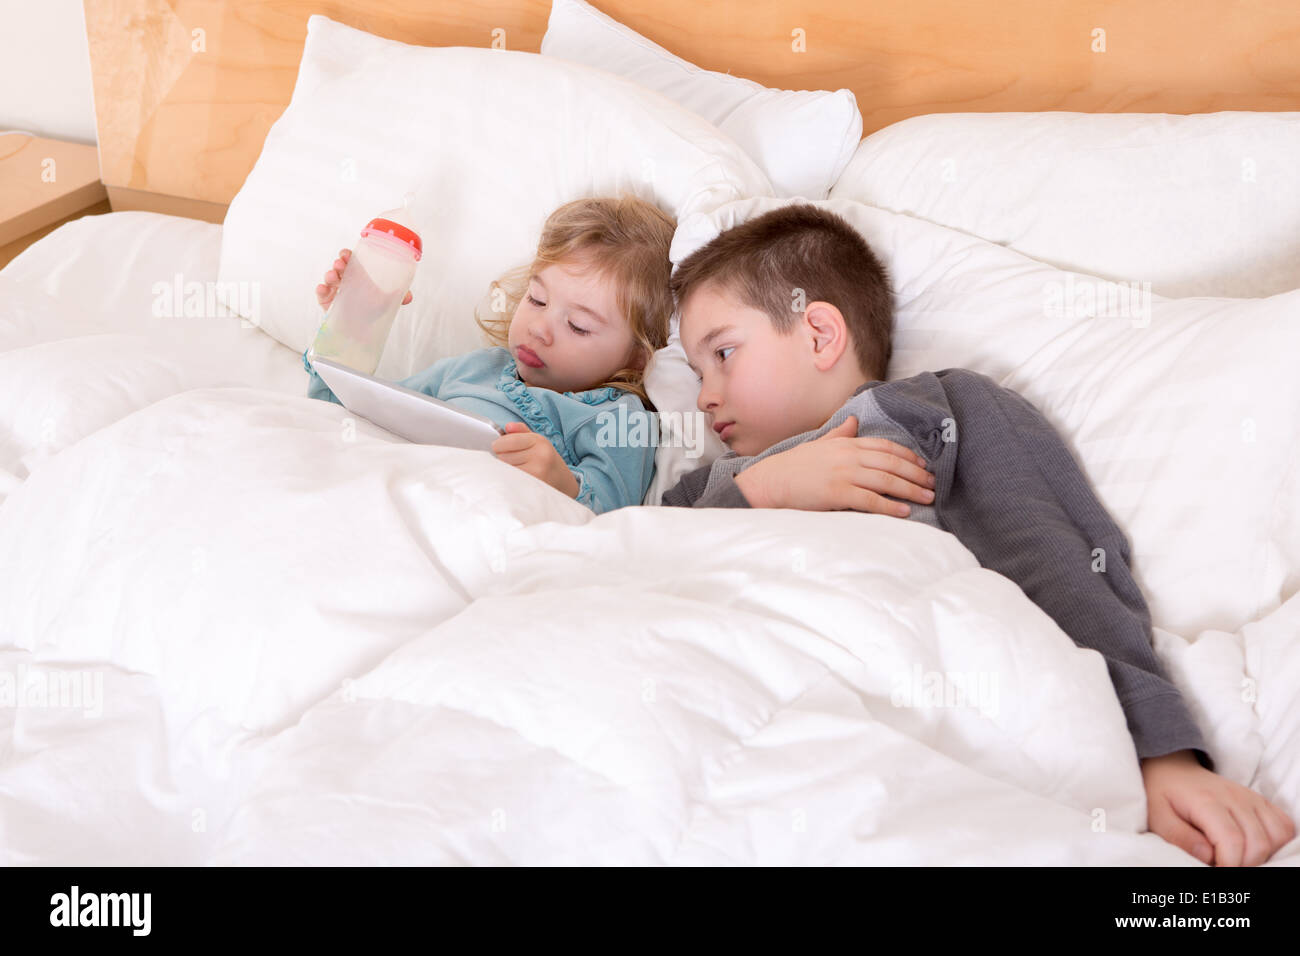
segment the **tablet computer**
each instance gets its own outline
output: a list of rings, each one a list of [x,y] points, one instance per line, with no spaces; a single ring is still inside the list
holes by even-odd
[[[490,451],[493,442],[505,432],[491,420],[425,394],[394,383],[383,381],[329,359],[318,357],[309,352],[307,357],[321,378],[346,408],[379,426],[412,442]]]

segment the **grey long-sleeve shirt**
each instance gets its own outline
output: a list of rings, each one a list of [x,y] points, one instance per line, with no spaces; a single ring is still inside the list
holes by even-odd
[[[750,507],[734,476],[756,461],[820,436],[856,414],[859,437],[885,437],[920,453],[937,480],[933,505],[908,502],[911,520],[919,520],[954,534],[982,565],[1011,579],[1079,645],[1103,654],[1140,760],[1190,748],[1204,767],[1214,769],[1200,731],[1175,685],[1169,680],[1152,648],[1149,609],[1131,574],[1129,542],[1097,498],[1077,462],[1050,423],[1028,400],[979,373],[952,367],[895,381],[865,383],[821,428],[788,438],[755,456],[728,454],[686,475],[662,496],[664,506]],[[1094,570],[1098,554],[1104,557],[1104,570]]]

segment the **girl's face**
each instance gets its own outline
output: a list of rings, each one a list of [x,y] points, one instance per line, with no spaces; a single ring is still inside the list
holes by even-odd
[[[527,384],[564,392],[594,388],[623,367],[644,367],[645,357],[640,355],[628,323],[616,305],[614,284],[582,260],[546,266],[531,277],[508,330],[508,348],[516,360],[520,378]]]

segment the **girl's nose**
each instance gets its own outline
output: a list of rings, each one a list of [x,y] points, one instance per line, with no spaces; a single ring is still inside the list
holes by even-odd
[[[550,345],[552,336],[549,322],[544,318],[533,319],[533,321],[530,326],[530,333],[536,340],[545,345]]]

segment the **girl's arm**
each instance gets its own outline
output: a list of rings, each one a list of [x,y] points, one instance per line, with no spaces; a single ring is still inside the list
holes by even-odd
[[[585,422],[572,433],[571,444],[578,464],[570,465],[548,438],[531,430],[524,423],[511,423],[506,426],[507,433],[495,441],[492,450],[499,460],[519,468],[575,499],[597,514],[627,506],[641,504],[654,475],[655,446],[649,443],[648,431],[641,431],[639,444],[625,443],[621,446],[601,439],[619,436],[611,428],[601,429],[601,416],[597,415]]]
[[[310,347],[303,352],[303,364],[309,375],[308,397],[332,402],[342,405],[340,401],[311,365],[307,358]]]
[[[653,443],[653,433],[649,427],[640,429],[629,426],[622,435],[616,427],[601,427],[610,420],[601,416],[606,414],[616,423],[615,412],[606,410],[579,428],[573,437],[573,446],[579,465],[570,468],[579,482],[577,500],[599,514],[621,507],[641,505],[654,476],[656,447]],[[649,420],[650,413],[639,409],[636,413],[629,412],[628,418],[634,420],[639,415]],[[624,444],[617,443],[620,438],[625,439]]]
[[[457,355],[440,359],[432,365],[395,383],[404,387],[436,398],[440,397],[438,392],[444,381],[446,371],[450,364],[458,358]]]

